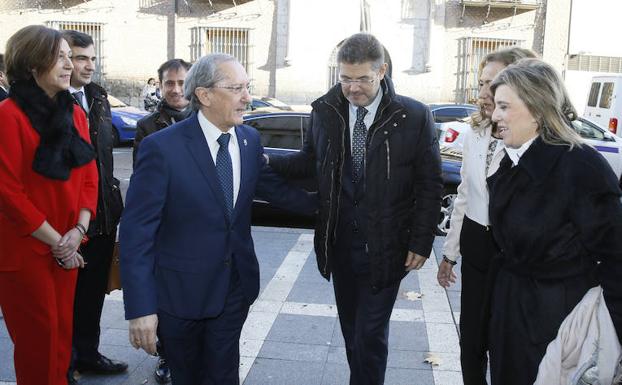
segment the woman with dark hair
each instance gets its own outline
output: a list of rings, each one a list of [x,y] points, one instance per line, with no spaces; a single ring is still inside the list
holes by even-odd
[[[11,85],[8,99],[0,103],[0,120],[2,124],[2,140],[0,144],[0,275],[0,300],[9,334],[14,344],[14,362],[17,380],[20,385],[67,385],[67,368],[70,360],[74,295],[78,268],[85,265],[77,250],[84,237],[97,204],[97,173],[85,115],[74,103],[68,91],[72,69],[69,46],[57,31],[41,26],[28,26],[18,31],[8,40],[5,53],[7,75]]]
[[[490,264],[492,281],[489,341],[491,379],[493,384],[512,385],[533,384],[548,344],[554,339],[562,322],[591,288],[600,284],[618,339],[622,334],[622,212],[619,183],[608,163],[595,149],[585,144],[570,125],[576,114],[559,75],[551,66],[538,59],[523,59],[499,73],[490,85],[496,105],[492,118],[505,145],[507,154],[501,162],[499,169],[488,181],[490,196],[489,212],[493,235],[500,251]],[[601,357],[608,361],[620,359],[616,357]]]
[[[489,53],[480,64],[479,77],[479,98],[480,111],[471,116],[472,129],[465,134],[461,172],[461,182],[458,188],[451,220],[451,226],[444,243],[443,260],[440,265],[437,278],[440,285],[446,288],[456,281],[453,268],[458,258],[462,255],[461,276],[462,280],[460,318],[460,358],[464,385],[485,385],[487,369],[487,350],[485,342],[484,297],[486,277],[491,259],[497,251],[492,237],[488,215],[488,191],[485,179],[496,171],[505,153],[503,143],[496,134],[491,119],[494,106],[490,85],[493,79],[503,68],[523,58],[536,57],[532,51],[518,47],[514,47]]]

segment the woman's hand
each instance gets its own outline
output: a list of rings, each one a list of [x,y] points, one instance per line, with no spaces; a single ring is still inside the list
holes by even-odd
[[[437,274],[437,278],[439,285],[445,288],[449,288],[452,284],[456,282],[456,275],[453,271],[453,265],[444,260],[442,260]]]
[[[79,229],[75,228],[72,228],[64,235],[56,245],[52,246],[52,253],[55,258],[59,259],[64,262],[69,259],[74,257],[74,255],[77,251],[81,243],[83,236]]]
[[[86,265],[85,264],[83,257],[77,252],[75,252],[72,256],[64,260],[62,260],[57,258],[57,261],[59,261],[59,266],[67,270],[73,269],[76,268],[82,268]]]

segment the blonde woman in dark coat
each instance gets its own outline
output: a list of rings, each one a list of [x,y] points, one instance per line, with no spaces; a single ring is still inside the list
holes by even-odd
[[[491,312],[489,338],[491,377],[493,385],[525,385],[534,383],[540,362],[550,341],[554,339],[563,320],[591,287],[602,285],[605,300],[619,338],[622,334],[622,210],[619,182],[603,157],[593,148],[585,144],[570,126],[570,121],[576,115],[560,77],[551,66],[537,59],[525,59],[508,67],[497,76],[491,85],[496,106],[492,116],[508,152],[496,174],[488,179],[490,195],[490,217],[494,238],[501,250],[492,263],[494,283],[491,289]]]

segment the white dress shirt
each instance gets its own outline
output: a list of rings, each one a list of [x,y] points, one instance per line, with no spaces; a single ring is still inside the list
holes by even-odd
[[[525,142],[522,146],[516,149],[507,147],[506,150],[509,157],[512,161],[514,166],[518,165],[520,159],[523,155],[528,149],[537,137],[537,136]]]
[[[84,87],[82,87],[78,89],[76,89],[70,86],[69,91],[72,95],[76,92],[82,92],[82,99],[80,102],[82,107],[86,112],[88,115],[90,108],[89,110],[88,102],[86,96]]]
[[[370,105],[363,107],[368,111],[363,120],[365,125],[368,131],[373,122],[375,118],[376,113],[383,95],[382,88],[379,88],[378,92],[376,96]],[[351,150],[352,152],[352,145],[354,126],[356,122],[357,116],[357,111],[359,107],[349,103],[349,125]]]
[[[470,129],[465,133],[461,173],[461,182],[458,188],[450,223],[450,229],[445,240],[443,254],[452,261],[456,261],[460,254],[460,236],[464,215],[483,226],[490,225],[488,213],[489,198],[486,178],[496,172],[505,154],[503,141],[491,136],[491,125],[489,125],[481,133]],[[486,174],[486,161],[490,140],[498,140],[490,165]]]
[[[233,206],[235,207],[240,187],[241,169],[241,165],[240,150],[234,126],[232,127],[225,133],[231,134],[228,149],[232,161],[233,179]],[[209,147],[212,159],[215,165],[218,151],[220,146],[217,140],[224,132],[219,129],[213,124],[199,111],[197,115],[199,123]]]

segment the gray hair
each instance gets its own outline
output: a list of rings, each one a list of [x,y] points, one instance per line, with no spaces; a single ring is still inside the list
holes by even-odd
[[[372,63],[372,69],[377,70],[385,63],[384,52],[384,47],[375,36],[367,33],[358,33],[351,36],[344,41],[339,48],[337,55],[337,59],[338,63],[356,64],[360,64],[368,62]]]
[[[190,106],[193,111],[198,111],[202,105],[195,94],[196,88],[201,87],[208,88],[225,78],[219,68],[220,64],[231,61],[237,61],[237,59],[231,55],[219,53],[213,53],[202,57],[195,63],[192,66],[188,72],[184,84],[184,95],[186,99],[190,101]]]

